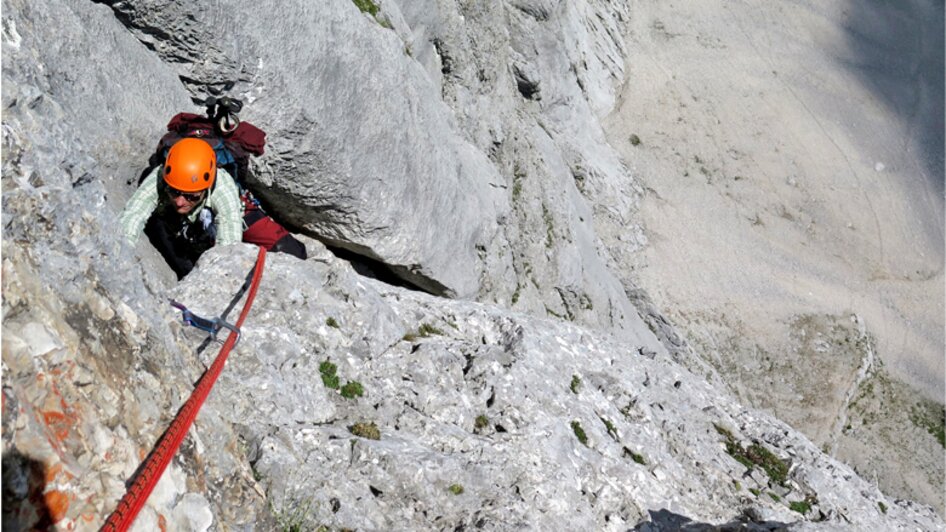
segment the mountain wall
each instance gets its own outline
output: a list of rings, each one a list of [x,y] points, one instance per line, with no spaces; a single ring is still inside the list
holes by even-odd
[[[179,285],[144,241],[134,248],[116,239],[117,217],[168,118],[207,94],[232,93],[248,102],[243,117],[269,132],[269,151],[256,164],[254,187],[277,216],[303,234],[311,259],[269,255],[260,291],[238,345],[194,427],[137,521],[135,530],[404,529],[430,528],[655,530],[690,523],[748,522],[761,529],[941,529],[943,521],[929,506],[889,497],[785,423],[739,404],[654,310],[643,318],[627,296],[636,289],[615,272],[617,257],[644,244],[633,217],[641,188],[607,142],[599,121],[615,104],[617,83],[623,79],[628,4],[611,2],[385,3],[372,15],[348,1],[233,4],[224,9],[181,2],[5,1],[3,17],[3,528],[98,528],[215,353],[216,343],[181,325],[166,298],[182,301],[198,314],[212,316],[224,309],[253,263],[256,251],[243,244],[213,249]],[[365,262],[399,278],[398,287],[360,274]]]

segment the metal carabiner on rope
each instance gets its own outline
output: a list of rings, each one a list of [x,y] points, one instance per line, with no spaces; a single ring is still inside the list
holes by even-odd
[[[214,318],[213,322],[215,330],[211,334],[216,341],[216,336],[218,332],[222,329],[228,329],[236,334],[236,340],[234,344],[234,348],[238,344],[241,338],[241,332],[239,328],[230,323],[225,321],[218,317],[219,318]]]

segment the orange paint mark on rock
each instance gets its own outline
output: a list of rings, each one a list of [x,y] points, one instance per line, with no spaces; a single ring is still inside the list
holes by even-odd
[[[50,467],[46,470],[45,481],[47,485],[54,483],[56,478],[63,469],[62,463],[57,463]]]
[[[58,441],[62,441],[68,437],[70,429],[71,421],[65,414],[53,411],[47,411],[43,413],[43,418],[46,425]]]
[[[139,460],[142,461],[146,458],[147,454],[146,450],[142,448],[141,448],[138,450]]]
[[[166,519],[164,515],[159,513],[158,516],[158,525],[161,532],[167,532],[167,523]]]
[[[84,521],[88,523],[90,523],[94,521],[96,517],[96,514],[92,513],[81,514],[80,518]]]
[[[59,490],[52,490],[44,494],[44,500],[53,523],[60,521],[65,517],[71,501],[69,495]]]

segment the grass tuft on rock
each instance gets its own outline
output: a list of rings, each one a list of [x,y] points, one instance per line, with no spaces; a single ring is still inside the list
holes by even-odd
[[[635,452],[627,447],[623,447],[624,456],[629,457],[636,463],[640,465],[648,465],[643,455]]]
[[[457,495],[464,493],[464,489],[462,485],[458,484],[452,484],[448,489],[452,494]]]
[[[609,419],[601,417],[603,424],[604,424],[609,435],[616,441],[619,439],[616,427]]]
[[[407,333],[403,336],[403,340],[412,342],[420,338],[425,338],[437,335],[444,335],[443,331],[428,323],[422,323],[417,331]]]
[[[348,429],[353,435],[368,439],[376,440],[380,440],[380,430],[374,422],[359,422],[348,427]]]
[[[351,381],[342,386],[340,392],[342,396],[348,399],[352,399],[358,397],[362,397],[364,394],[364,389],[361,383],[357,381]]]
[[[574,421],[570,424],[573,431],[579,442],[586,446],[588,445],[588,438],[579,421]]]
[[[802,501],[796,501],[790,502],[789,507],[790,509],[803,515],[805,515],[809,512],[811,508],[811,504],[806,500]]]
[[[306,521],[312,510],[312,501],[298,502],[290,503],[279,509],[274,508],[270,501],[270,509],[278,528],[282,532],[301,532],[311,529],[306,527]]]
[[[480,415],[475,418],[474,429],[478,431],[487,428],[489,425],[489,418],[485,415]]]
[[[577,375],[573,375],[570,385],[570,389],[573,393],[577,395],[580,391],[582,384],[581,378]]]
[[[352,0],[355,5],[364,13],[368,13],[374,17],[376,17],[379,11],[379,6],[371,0]]]
[[[789,468],[787,464],[762,445],[758,443],[753,443],[748,447],[744,447],[738,442],[730,431],[714,423],[715,430],[724,437],[726,452],[736,460],[750,469],[758,467],[765,471],[772,482],[782,485],[787,481]]]
[[[338,389],[340,385],[337,373],[337,366],[329,360],[325,360],[319,365],[319,370],[323,384],[330,389]]]
[[[326,320],[326,325],[337,329],[341,327],[339,325],[338,323],[334,317],[328,317]]]

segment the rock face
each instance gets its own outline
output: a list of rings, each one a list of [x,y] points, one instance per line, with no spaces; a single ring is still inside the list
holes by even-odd
[[[116,3],[116,13],[166,61],[179,62],[177,71],[197,94],[222,87],[245,98],[249,105],[245,117],[265,128],[272,143],[259,175],[261,197],[278,208],[285,221],[336,245],[388,264],[412,283],[438,294],[468,296],[476,293],[482,268],[475,249],[493,238],[500,199],[501,178],[485,157],[460,136],[450,112],[419,64],[407,55],[405,45],[395,34],[360,14],[354,3],[343,1],[328,2],[316,9],[306,2],[238,3],[225,10],[207,10],[187,2]],[[258,17],[259,12],[280,12],[279,17]]]
[[[612,269],[618,244],[604,245],[595,234],[602,223],[627,226],[626,248],[639,245],[632,217],[637,188],[605,142],[595,118],[613,105],[612,78],[623,75],[621,27],[629,16],[626,4],[529,2],[476,6],[431,2],[385,4],[376,15],[363,14],[350,2],[236,4],[218,12],[179,2],[98,3],[58,0],[38,4],[9,0],[3,13],[3,527],[97,530],[216,352],[215,343],[181,324],[165,301],[172,296],[200,315],[215,316],[229,303],[257,254],[245,244],[213,249],[181,284],[174,285],[145,243],[134,250],[115,239],[118,214],[168,117],[207,92],[231,91],[250,102],[244,117],[270,132],[270,149],[257,168],[255,187],[288,221],[329,244],[381,262],[425,293],[366,278],[316,240],[307,239],[310,260],[270,254],[259,294],[238,346],[184,444],[137,520],[135,530],[408,529],[664,529],[682,523],[747,521],[765,527],[933,530],[944,524],[929,507],[891,499],[781,421],[746,408],[689,368],[702,368],[655,312],[648,319],[669,351],[634,310]]]
[[[386,3],[375,17],[363,14],[348,0],[336,0],[314,9],[305,2],[278,3],[279,17],[255,17],[264,6],[248,2],[212,12],[183,2],[113,3],[117,16],[178,73],[195,95],[226,89],[250,102],[244,117],[267,130],[272,147],[256,173],[256,189],[290,224],[326,242],[380,262],[403,279],[431,293],[495,301],[543,315],[551,315],[614,330],[633,341],[648,334],[608,266],[610,254],[595,237],[595,222],[603,216],[628,229],[620,244],[635,248],[638,240],[630,216],[636,191],[621,162],[607,145],[593,112],[606,110],[614,97],[612,82],[622,74],[620,33],[628,8],[599,1],[578,6],[535,4],[464,6],[443,2]]]

